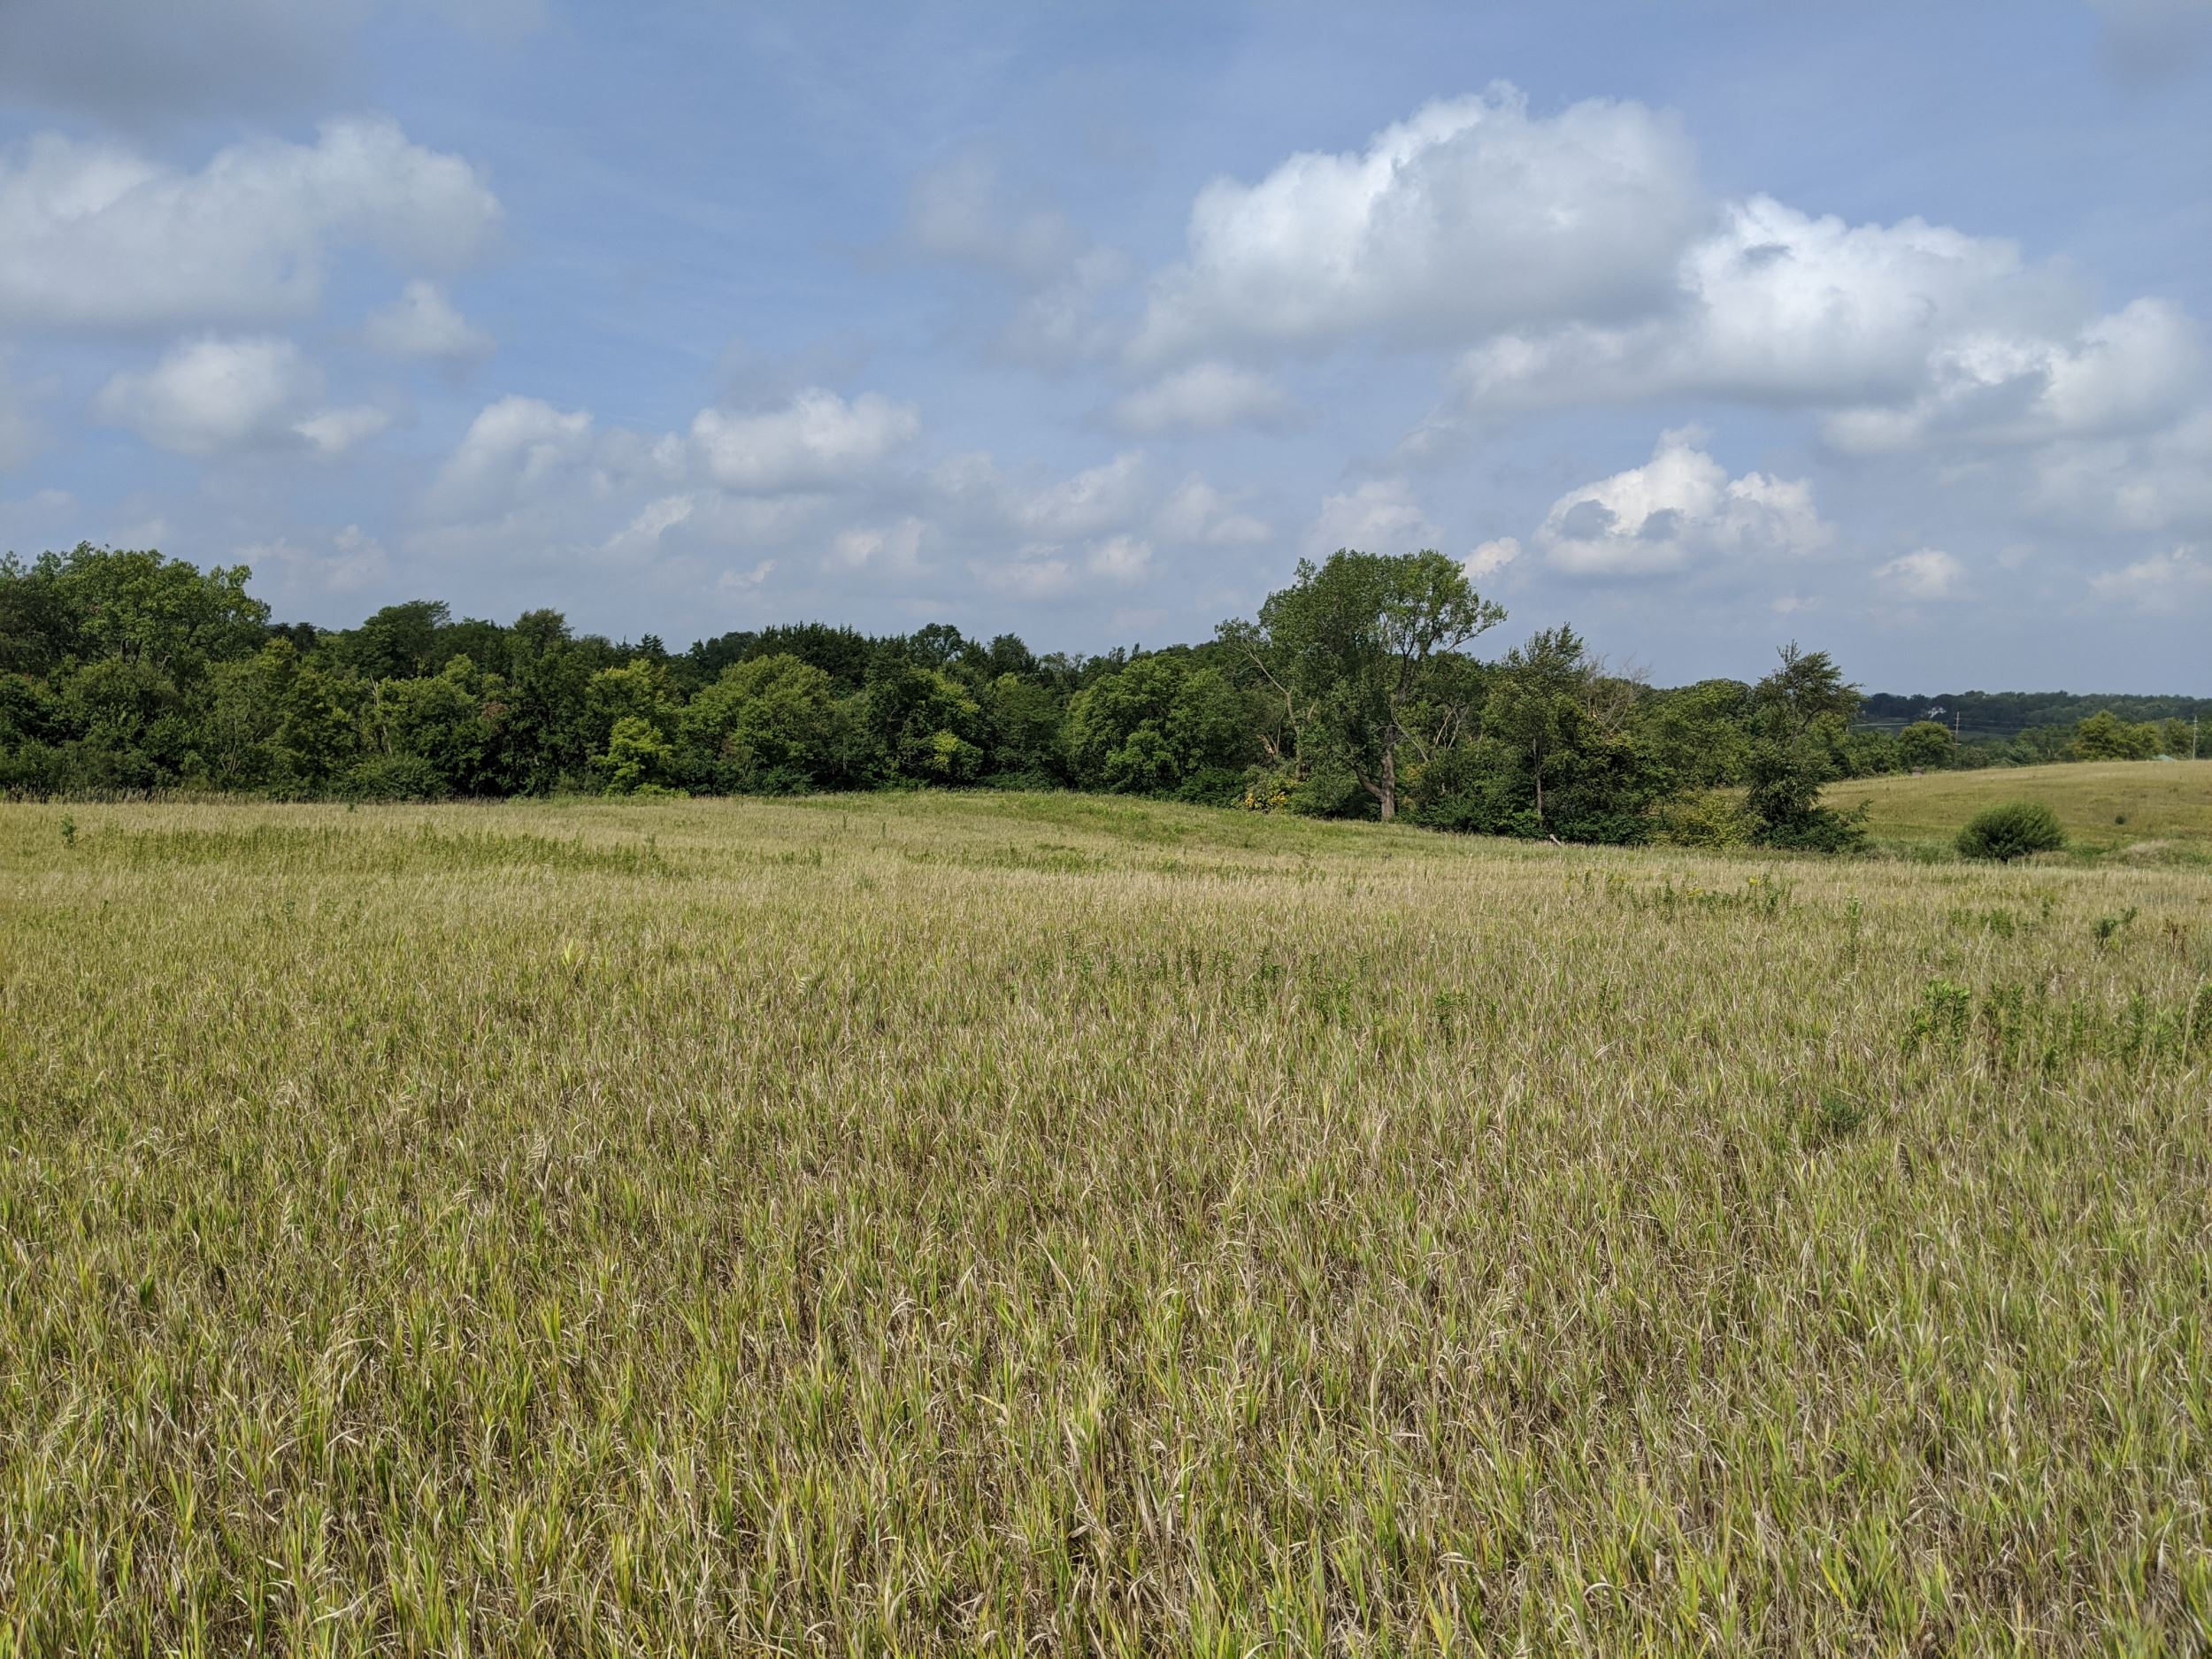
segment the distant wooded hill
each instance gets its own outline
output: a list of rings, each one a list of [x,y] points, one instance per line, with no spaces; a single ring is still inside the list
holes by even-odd
[[[1960,738],[2004,739],[2037,727],[2070,727],[2102,710],[2131,723],[2198,718],[2212,722],[2212,696],[2079,694],[2061,690],[2044,692],[1956,692],[1929,695],[1877,693],[1865,695],[1855,726],[1894,730],[1924,718],[1955,726]]]

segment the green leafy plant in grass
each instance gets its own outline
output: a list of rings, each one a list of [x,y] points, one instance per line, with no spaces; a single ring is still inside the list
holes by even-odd
[[[1873,1114],[1870,1105],[1862,1098],[1835,1089],[1824,1089],[1803,1114],[1805,1137],[1815,1145],[1835,1142],[1849,1138],[1867,1125]]]
[[[1976,814],[1960,832],[1954,843],[1960,853],[1968,858],[2008,862],[2029,855],[2063,849],[2067,838],[2053,810],[2044,803],[2023,801],[1996,805]]]

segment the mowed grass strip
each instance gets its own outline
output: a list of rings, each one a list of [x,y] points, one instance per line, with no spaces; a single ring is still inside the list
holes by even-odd
[[[2212,878],[2193,869],[1941,867],[1535,848],[1073,797],[929,797],[624,806],[0,808],[0,1653],[609,1654],[2202,1653],[2212,1629]]]

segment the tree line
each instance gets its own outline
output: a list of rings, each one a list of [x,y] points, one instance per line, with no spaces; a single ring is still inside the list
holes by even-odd
[[[2066,761],[2191,758],[2208,752],[2201,726],[2212,713],[2212,698],[2138,695],[2087,696],[2061,691],[2036,693],[1957,692],[1933,697],[1872,693],[1864,697],[1853,741],[1870,761],[1890,757],[1908,769],[1970,768],[2049,764]],[[1917,735],[1900,751],[1884,740],[1903,739],[1909,730]]]
[[[1853,819],[1820,803],[1824,784],[1898,759],[1869,753],[1869,738],[1908,749],[1924,735],[1852,733],[1860,695],[1826,654],[1786,647],[1774,671],[1753,684],[1719,679],[1666,690],[1609,669],[1568,626],[1541,631],[1488,661],[1471,649],[1506,618],[1448,557],[1339,551],[1200,644],[1087,656],[1036,653],[1010,633],[984,642],[941,623],[890,637],[814,622],[729,633],[672,653],[656,637],[616,643],[540,609],[502,626],[425,599],[385,607],[349,630],[274,622],[242,566],[200,568],[157,552],[80,547],[0,565],[0,790],[19,797],[197,789],[289,798],[411,799],[553,794],[765,794],[910,787],[1084,788],[1325,817],[1395,819],[1460,831],[1601,842],[1669,840],[1846,849],[1860,839]]]

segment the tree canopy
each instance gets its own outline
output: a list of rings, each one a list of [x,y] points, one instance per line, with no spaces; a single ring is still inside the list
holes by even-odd
[[[771,793],[882,787],[1074,787],[1502,834],[1600,841],[1703,835],[1818,849],[1856,845],[1857,826],[1822,800],[1839,778],[1987,758],[1932,720],[1894,733],[1855,725],[1860,696],[1827,655],[1788,646],[1766,678],[1661,689],[1608,668],[1571,626],[1548,626],[1487,657],[1475,649],[1506,618],[1454,561],[1432,550],[1389,557],[1349,549],[1296,567],[1290,583],[1202,644],[1083,656],[1037,652],[1010,633],[979,641],[948,623],[883,637],[820,621],[762,626],[669,652],[657,639],[611,641],[540,608],[502,626],[426,598],[383,607],[348,630],[279,622],[248,592],[249,571],[86,546],[0,565],[0,792],[41,795],[184,789],[368,799],[588,792]],[[2101,759],[2186,752],[2193,733],[2180,719],[2132,722],[2101,709],[2055,732],[2061,753]]]

